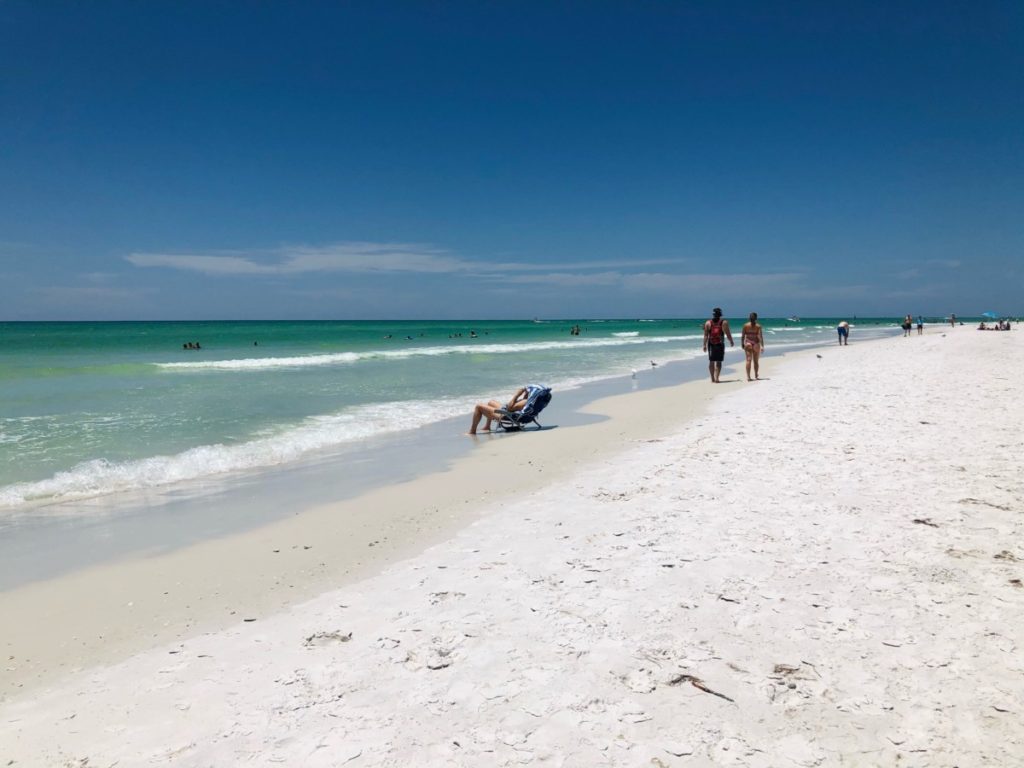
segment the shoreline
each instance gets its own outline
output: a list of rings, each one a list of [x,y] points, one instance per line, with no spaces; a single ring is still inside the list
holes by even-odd
[[[703,400],[702,415],[640,438],[615,452],[588,443],[577,470],[486,508],[474,522],[416,556],[284,611],[132,656],[2,704],[9,733],[5,757],[56,765],[70,760],[223,764],[244,760],[309,765],[507,764],[551,760],[573,765],[679,764],[679,758],[754,765],[901,762],[1014,764],[1024,758],[1024,732],[1013,713],[1024,707],[1013,629],[1024,625],[1020,505],[1024,500],[1014,448],[1024,423],[1024,409],[1007,397],[1024,367],[1024,344],[1015,337],[951,333],[913,342],[889,341],[787,359],[755,387],[738,387]],[[983,376],[992,401],[969,396]]]
[[[581,466],[622,450],[622,444],[664,434],[696,416],[720,390],[702,377],[583,401],[573,425],[522,436],[468,436],[449,428],[443,437],[461,441],[439,470],[380,485],[351,497],[297,509],[282,517],[207,538],[199,538],[167,552],[146,550],[0,591],[0,614],[22,617],[0,640],[0,650],[9,660],[0,676],[0,702],[98,664],[109,664],[137,652],[231,626],[243,619],[276,613],[328,590],[359,581],[448,539],[493,506],[500,507],[574,472]],[[698,363],[707,375],[704,359],[672,363],[657,372],[664,377]],[[661,413],[667,393],[679,393],[667,418]],[[810,351],[800,348],[768,357],[777,361]],[[722,371],[732,378],[743,358]],[[503,488],[502,477],[516,478]]]
[[[609,390],[646,386],[625,376],[604,381],[603,396],[588,398],[585,389],[569,426],[532,435],[529,443],[512,436],[464,436],[456,429],[463,423],[439,425],[433,443],[456,440],[440,469],[370,486],[367,490],[335,500],[298,505],[276,493],[271,501],[288,505],[289,513],[198,537],[167,552],[155,545],[0,591],[0,614],[23,617],[0,641],[0,651],[9,658],[0,675],[0,699],[47,685],[65,675],[170,642],[225,628],[242,619],[277,612],[331,589],[358,581],[447,539],[479,517],[481,511],[548,484],[599,458],[622,451],[622,442],[662,436],[688,422],[731,384],[744,384],[742,351],[737,345],[729,355],[738,359],[724,368],[722,389],[707,381],[706,359],[676,361],[654,372],[660,378],[687,373],[698,376],[676,384],[656,380],[642,389],[609,394]],[[768,366],[821,349],[813,345],[764,356]],[[506,476],[515,471],[515,489],[502,487],[488,476]],[[679,402],[665,409],[666,398],[678,391]],[[886,339],[871,339],[860,343],[873,345]],[[174,525],[177,520],[169,516],[161,524]]]
[[[164,445],[154,433],[155,442],[124,451],[109,443],[99,443],[67,465],[58,460],[46,470],[26,468],[25,476],[14,475],[20,462],[13,455],[0,486],[0,534],[15,526],[52,515],[69,518],[104,515],[123,506],[179,505],[189,493],[214,494],[222,506],[233,484],[259,484],[259,477],[287,474],[289,468],[346,458],[356,448],[387,442],[412,428],[424,434],[442,417],[461,416],[475,402],[492,397],[510,381],[539,380],[563,394],[616,378],[636,367],[642,383],[651,378],[644,356],[647,342],[656,342],[647,353],[663,363],[699,358],[699,336],[673,328],[683,342],[661,344],[672,335],[622,339],[607,337],[577,341],[585,351],[592,344],[612,344],[603,365],[591,359],[584,370],[537,361],[544,373],[520,365],[513,374],[504,366],[484,363],[484,379],[499,377],[497,389],[484,381],[449,392],[444,382],[411,392],[392,391],[374,406],[375,397],[358,397],[342,411],[336,411],[315,392],[295,391],[300,401],[309,397],[316,407],[293,407],[304,418],[286,419],[266,433],[251,433],[252,424],[238,423],[236,432],[218,436],[216,427],[227,410],[217,389],[207,394],[215,408],[190,404],[196,422],[211,424],[211,434],[174,445]],[[302,365],[302,358],[281,349],[280,354],[253,358],[269,366],[268,373],[219,372],[213,379],[260,387],[263,375],[276,377],[266,391],[289,391],[290,364],[299,364],[300,378],[313,378],[305,386],[320,384],[323,391],[359,390],[359,383],[351,380],[354,365]],[[132,362],[147,370],[146,378],[132,381],[133,386],[169,395],[181,387],[185,400],[201,372],[191,375],[152,374],[161,364],[149,359]],[[414,406],[424,391],[449,394],[431,411]],[[390,362],[378,371],[367,361],[370,376],[379,376],[389,369],[402,382],[412,370]],[[779,333],[799,343],[808,334],[819,337],[809,343],[821,343],[821,331],[811,326],[795,334]],[[265,396],[252,407],[292,412],[287,402],[271,404]],[[537,346],[566,343],[549,339],[541,342],[498,344],[499,349]],[[372,355],[418,355],[425,351],[380,349],[364,353]],[[34,439],[16,425],[5,444]],[[5,588],[3,564],[11,553],[0,550],[0,589]],[[490,346],[457,345],[463,353],[490,350]],[[63,372],[79,370],[70,361],[54,361]],[[203,367],[234,362],[213,360],[186,363]],[[435,358],[416,359],[430,372]],[[633,342],[640,342],[628,361],[621,359],[625,350],[634,350]],[[30,466],[37,456],[30,451],[25,460]],[[155,407],[152,417],[160,422],[161,410]],[[159,434],[174,436],[172,425]],[[186,405],[175,399],[167,408]],[[878,334],[879,328],[867,328],[866,334]],[[23,388],[29,379],[15,377]],[[18,401],[17,386],[10,394]]]
[[[225,474],[205,480],[45,505],[26,512],[0,516],[0,593],[107,563],[164,553],[209,539],[236,535],[287,518],[297,511],[353,499],[395,483],[415,482],[419,476],[438,473],[469,454],[473,444],[452,439],[452,432],[462,432],[464,415],[404,432],[388,433],[353,443],[302,460],[257,471]],[[558,428],[576,428],[603,417],[586,413],[591,403],[611,397],[701,380],[706,374],[705,358],[683,358],[641,371],[632,379],[624,374],[604,377],[557,392],[556,406],[547,413],[557,417]],[[765,360],[826,346],[820,343],[795,345],[783,342],[769,346]]]

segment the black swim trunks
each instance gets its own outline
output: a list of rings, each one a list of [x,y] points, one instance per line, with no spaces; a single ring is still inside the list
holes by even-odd
[[[720,344],[708,344],[709,361],[713,362],[724,362],[725,347],[725,343]]]

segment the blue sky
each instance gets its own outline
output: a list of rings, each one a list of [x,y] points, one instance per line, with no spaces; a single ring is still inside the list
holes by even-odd
[[[799,315],[1024,312],[1024,7],[1018,2],[914,3],[704,3],[438,3],[0,2],[0,319],[452,318],[465,317],[702,316],[715,304],[732,314]]]

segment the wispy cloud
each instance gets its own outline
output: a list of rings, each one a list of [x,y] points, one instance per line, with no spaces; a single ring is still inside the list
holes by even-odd
[[[214,275],[241,274],[275,274],[279,271],[272,266],[259,264],[246,257],[223,255],[162,254],[156,253],[135,253],[125,257],[129,262],[140,267],[162,267]]]
[[[489,276],[490,281],[516,285],[536,285],[557,287],[608,286],[621,285],[624,277],[623,273],[616,271],[605,271],[592,273],[560,272],[553,272],[534,274],[497,274]]]
[[[683,301],[692,301],[714,296],[716,300],[780,298],[819,298],[823,289],[809,287],[806,274],[799,272],[749,273],[706,273],[630,272],[611,270],[596,273],[570,272],[492,276],[489,281],[506,285],[527,285],[568,291],[574,288],[612,287],[624,293],[642,296],[667,296]],[[842,286],[838,290],[830,289],[826,292],[831,296],[861,293],[861,287]]]
[[[894,278],[902,280],[915,279],[921,276],[921,271],[916,268],[911,268],[895,273]]]
[[[768,273],[736,273],[732,274],[715,272],[688,274],[644,273],[623,275],[623,288],[642,293],[665,293],[685,295],[689,297],[710,296],[716,292],[734,296],[788,296],[802,290],[805,277],[802,273],[792,272]]]
[[[203,253],[165,253],[137,252],[124,257],[133,265],[145,268],[166,268],[203,273],[209,275],[275,275],[282,276],[321,272],[353,273],[486,274],[608,269],[685,263],[680,259],[660,259],[550,263],[518,262],[514,261],[494,262],[462,258],[431,246],[397,243],[348,242],[325,246],[292,246],[260,251],[219,251]]]

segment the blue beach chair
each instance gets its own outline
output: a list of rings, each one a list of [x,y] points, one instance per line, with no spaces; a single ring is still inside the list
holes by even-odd
[[[522,410],[511,412],[500,408],[496,413],[498,418],[497,422],[499,429],[509,432],[518,431],[531,424],[537,429],[542,429],[537,417],[549,403],[552,397],[552,392],[550,387],[539,385],[531,384],[526,386],[527,392],[527,402]]]

